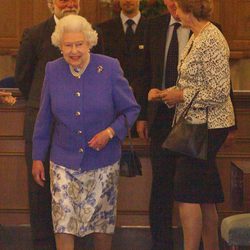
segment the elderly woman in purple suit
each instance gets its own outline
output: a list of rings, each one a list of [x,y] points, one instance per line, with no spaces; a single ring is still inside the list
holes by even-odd
[[[125,138],[127,131],[125,120],[126,118],[130,127],[134,124],[140,109],[125,78],[117,60],[106,56],[90,53],[90,49],[97,44],[97,34],[83,17],[75,15],[69,15],[58,22],[52,37],[52,43],[60,48],[63,57],[48,63],[46,68],[40,107],[36,122],[33,138],[33,166],[32,173],[35,180],[39,185],[43,186],[45,180],[43,162],[47,153],[50,149],[50,167],[52,202],[52,215],[57,249],[74,249],[74,236],[82,237],[93,232],[95,249],[100,250],[110,250],[116,219],[117,188],[119,176],[119,160],[121,156],[121,141]]]

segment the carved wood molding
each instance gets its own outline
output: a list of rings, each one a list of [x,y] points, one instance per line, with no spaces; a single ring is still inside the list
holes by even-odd
[[[236,111],[238,112],[244,112],[244,110],[246,110],[250,108],[250,91],[248,90],[238,90],[234,91],[234,104],[236,109],[240,109]]]

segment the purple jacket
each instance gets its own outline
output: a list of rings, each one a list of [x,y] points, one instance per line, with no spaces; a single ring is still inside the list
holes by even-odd
[[[46,154],[51,143],[50,159],[57,164],[73,169],[78,169],[87,170],[100,168],[114,163],[120,159],[121,153],[121,146],[120,142],[126,137],[127,131],[125,124],[124,115],[126,116],[130,127],[133,125],[139,113],[140,108],[135,99],[126,79],[124,77],[118,60],[105,56],[91,53],[90,62],[80,79],[73,76],[70,72],[69,66],[63,58],[47,63],[44,82],[42,91],[40,107],[35,126],[33,137],[33,160],[45,160]],[[96,134],[109,126],[113,128],[116,135],[102,150],[98,151],[94,150],[88,146],[88,141]],[[52,142],[50,134],[52,123],[53,125]]]

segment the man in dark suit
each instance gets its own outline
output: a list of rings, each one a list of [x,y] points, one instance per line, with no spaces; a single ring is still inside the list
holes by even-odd
[[[50,18],[39,24],[24,31],[19,51],[17,56],[15,76],[15,80],[17,85],[26,99],[27,103],[24,128],[25,146],[25,154],[28,171],[28,186],[29,194],[30,216],[33,243],[35,249],[55,249],[54,235],[51,218],[51,202],[49,172],[49,156],[45,164],[45,175],[46,179],[44,187],[41,187],[35,183],[32,177],[32,138],[35,121],[39,107],[40,97],[44,76],[46,63],[62,56],[58,48],[54,47],[51,43],[51,36],[54,30],[57,21],[64,16],[70,14],[78,14],[80,9],[80,0],[48,0],[48,6],[53,14]]]
[[[139,11],[140,0],[121,0],[119,1],[121,9],[120,16],[116,18],[107,21],[99,25],[101,35],[99,39],[101,40],[103,47],[103,53],[109,56],[114,57],[118,59],[124,72],[125,77],[127,78],[134,92],[136,99],[140,98],[142,91],[140,84],[137,84],[137,79],[143,74],[144,58],[144,43],[146,24],[147,22],[145,17],[141,16],[140,9]]]
[[[137,123],[137,132],[141,138],[148,139],[148,133],[151,139],[150,142],[150,155],[152,167],[152,182],[149,215],[152,239],[153,246],[152,247],[153,250],[173,250],[172,222],[173,194],[173,186],[175,167],[174,155],[170,152],[162,149],[161,145],[171,129],[172,120],[173,120],[174,109],[170,109],[161,101],[147,103],[147,94],[149,90],[154,88],[159,89],[164,89],[176,85],[178,59],[190,36],[190,32],[187,28],[179,27],[179,20],[176,14],[175,3],[171,0],[163,0],[168,9],[170,14],[167,14],[151,19],[148,24],[148,28],[146,32],[145,49],[145,63],[143,88],[145,90],[144,99],[139,100],[142,108],[140,116]],[[178,51],[176,54],[176,59],[169,57],[172,53],[174,49],[171,44],[174,37],[175,27],[176,25],[176,31]],[[175,71],[175,78],[172,77],[173,71]]]

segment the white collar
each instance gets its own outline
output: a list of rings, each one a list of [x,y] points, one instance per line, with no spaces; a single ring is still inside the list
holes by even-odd
[[[129,19],[133,20],[136,26],[137,26],[140,20],[141,16],[140,10],[137,15],[132,18],[127,17],[121,10],[120,15],[122,22],[123,25],[126,25],[126,21]]]
[[[57,15],[54,15],[54,19],[56,24],[60,21],[59,20],[56,16]]]
[[[181,22],[177,20],[171,15],[170,22],[169,21],[169,26],[171,26],[175,24],[176,23],[180,23],[181,25]]]

